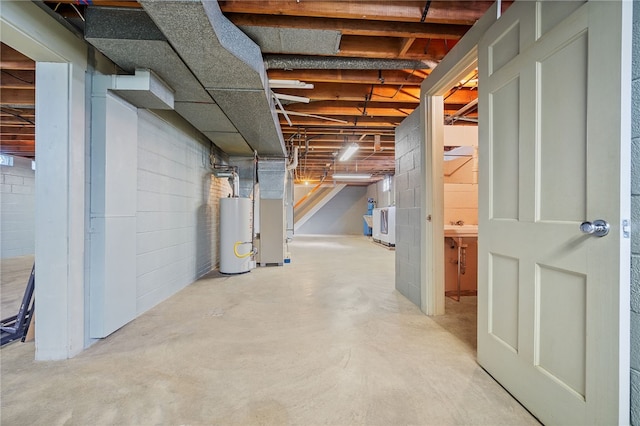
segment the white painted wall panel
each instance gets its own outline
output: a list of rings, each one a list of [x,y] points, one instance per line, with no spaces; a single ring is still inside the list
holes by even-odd
[[[91,229],[90,313],[89,318],[91,338],[104,338],[136,317],[135,283],[136,279],[135,248],[136,234],[136,203],[137,147],[138,110],[127,102],[103,90],[95,90],[92,99],[92,135],[91,166],[92,180],[91,203]],[[107,77],[99,77],[104,81]]]
[[[229,189],[227,181],[212,178],[208,166],[209,144],[202,136],[165,114],[161,117],[148,111],[140,110],[139,117],[138,140],[137,219],[136,261],[137,265],[136,310],[139,315],[191,283],[217,266],[218,250],[217,240],[218,212],[218,198],[226,195]]]
[[[36,217],[35,226],[37,238],[35,247],[36,265],[36,274],[39,278],[35,291],[36,309],[39,319],[36,323],[36,360],[49,360],[70,358],[81,351],[84,346],[84,259],[85,207],[84,190],[85,178],[84,157],[85,153],[84,92],[85,68],[73,64],[36,62],[37,89],[36,94],[36,137],[37,155],[40,160],[36,173]]]

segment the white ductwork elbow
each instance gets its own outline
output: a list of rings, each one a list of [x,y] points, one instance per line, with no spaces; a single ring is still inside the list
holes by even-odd
[[[291,161],[287,166],[287,170],[293,170],[297,167],[298,163],[298,153],[299,147],[295,146],[294,149],[293,157]]]

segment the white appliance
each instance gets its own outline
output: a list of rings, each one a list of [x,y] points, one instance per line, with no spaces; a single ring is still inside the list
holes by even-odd
[[[390,246],[395,246],[396,242],[395,233],[395,206],[388,206],[390,207],[377,208],[373,209],[373,218],[372,237],[374,241]]]
[[[220,272],[226,274],[235,274],[248,272],[253,268],[252,221],[251,215],[252,211],[252,201],[248,198],[241,198],[231,197],[231,198],[220,198]]]

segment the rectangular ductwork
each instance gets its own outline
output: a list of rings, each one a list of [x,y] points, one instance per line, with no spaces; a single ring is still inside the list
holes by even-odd
[[[140,108],[155,109],[163,109],[170,110],[174,109],[174,91],[162,80],[149,70],[141,69],[137,69],[134,76],[126,75],[117,75],[113,76],[111,91],[115,93],[132,104]]]
[[[253,196],[254,184],[256,178],[255,157],[229,157],[229,163],[231,166],[236,167],[239,179],[239,192],[238,197],[247,198]]]
[[[260,185],[260,199],[284,199],[285,185],[286,164],[284,159],[261,159],[258,163],[258,181]]]
[[[154,22],[198,80],[224,112],[253,150],[257,151],[259,155],[276,156],[285,156],[284,141],[270,91],[260,47],[223,15],[217,1],[179,1],[139,0],[144,9]]]
[[[260,155],[285,156],[284,142],[270,92],[260,49],[243,33],[223,16],[216,1],[163,1],[141,0],[144,10],[119,8],[89,7],[86,14],[85,39],[124,70],[131,73],[138,68],[150,69],[175,90],[175,111],[183,117],[229,155],[253,157],[255,150]]]

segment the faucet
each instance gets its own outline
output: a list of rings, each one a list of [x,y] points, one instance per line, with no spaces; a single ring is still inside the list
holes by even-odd
[[[455,222],[451,221],[450,223],[451,225],[462,226],[464,225],[464,221],[463,220],[459,220]]]

